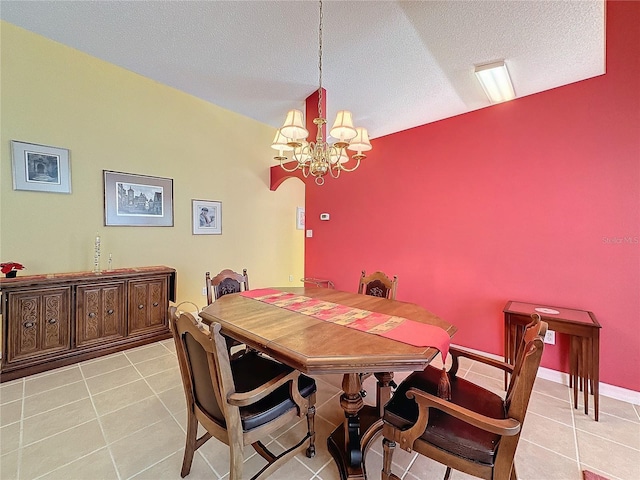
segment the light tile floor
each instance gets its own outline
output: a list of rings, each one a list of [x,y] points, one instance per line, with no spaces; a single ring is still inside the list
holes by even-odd
[[[178,479],[184,447],[186,415],[184,397],[172,339],[2,384],[0,388],[0,480],[58,479],[71,480]],[[519,478],[530,480],[582,480],[581,469],[587,469],[611,479],[640,480],[640,407],[601,396],[600,422],[571,407],[570,390],[565,386],[538,378],[516,456]],[[338,472],[326,448],[326,437],[344,418],[339,403],[341,377],[335,376],[317,376],[318,392],[316,425],[318,454],[310,460],[302,454],[290,461],[269,478],[276,480],[338,480]],[[226,445],[212,439],[196,453],[189,479],[228,479],[228,455]],[[408,480],[443,477],[444,467],[425,458],[396,449],[393,472]],[[502,376],[480,364],[467,362],[459,374],[502,394]],[[276,452],[287,446],[306,428],[304,421],[275,435],[270,445]],[[366,464],[370,479],[379,479],[382,460],[379,438],[367,455]],[[250,447],[245,453],[245,471],[249,476],[265,463]],[[374,378],[369,378],[365,384],[370,393],[364,400],[374,402]],[[457,480],[472,478],[455,471],[451,478]]]

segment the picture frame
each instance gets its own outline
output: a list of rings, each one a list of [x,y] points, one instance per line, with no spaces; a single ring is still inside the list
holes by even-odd
[[[303,207],[297,207],[296,212],[296,229],[299,230],[304,230],[305,226],[305,208]]]
[[[173,226],[173,179],[160,177],[103,170],[104,180],[104,226]]]
[[[70,151],[64,148],[28,143],[12,140],[13,190],[37,191],[55,193],[71,193]]]
[[[215,201],[192,199],[192,215],[193,235],[218,235],[222,234],[222,224],[221,201]]]

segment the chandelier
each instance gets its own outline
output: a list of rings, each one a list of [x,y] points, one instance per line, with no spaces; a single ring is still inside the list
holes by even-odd
[[[352,115],[350,111],[344,110],[338,112],[337,117],[329,133],[336,141],[332,143],[323,139],[323,127],[327,122],[322,113],[322,27],[323,21],[322,0],[319,0],[319,48],[318,52],[319,62],[318,115],[313,121],[317,128],[316,142],[307,142],[308,132],[304,125],[304,119],[302,110],[290,110],[287,114],[284,124],[276,133],[271,147],[279,151],[278,155],[273,158],[280,162],[281,168],[290,173],[300,169],[305,178],[311,176],[315,178],[315,184],[324,185],[324,176],[328,174],[337,179],[342,171],[351,172],[357,169],[361,160],[367,156],[361,153],[372,149],[366,128],[353,127]],[[347,150],[355,152],[350,158],[356,161],[356,165],[350,168],[344,165],[350,160]],[[287,167],[285,163],[289,158],[283,153],[288,151],[292,158],[290,163],[297,162],[291,167]]]

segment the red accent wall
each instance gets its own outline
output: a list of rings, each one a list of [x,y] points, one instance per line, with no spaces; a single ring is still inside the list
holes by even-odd
[[[307,229],[313,229],[313,238],[306,238],[305,276],[332,279],[339,289],[356,291],[361,269],[399,275],[398,299],[418,303],[459,327],[454,343],[502,355],[503,308],[508,299],[592,310],[603,326],[601,337],[601,381],[640,392],[640,148],[640,2],[608,2],[607,7],[607,71],[605,75],[373,140],[373,149],[356,173],[347,174],[320,187],[307,182],[306,197]],[[556,345],[546,348],[542,366],[567,371],[568,342],[559,335]],[[331,213],[330,222],[318,220],[321,212]]]

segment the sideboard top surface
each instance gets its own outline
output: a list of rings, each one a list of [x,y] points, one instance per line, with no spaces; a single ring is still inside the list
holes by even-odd
[[[133,278],[137,276],[147,276],[153,274],[166,274],[175,275],[176,271],[172,268],[164,266],[146,266],[144,267],[137,267],[108,270],[104,270],[98,273],[92,271],[43,274],[36,275],[18,276],[14,278],[8,278],[0,277],[0,290],[27,287],[33,285],[37,285],[41,286],[48,283],[55,284],[70,282],[68,283],[102,280],[107,280],[123,278]]]

